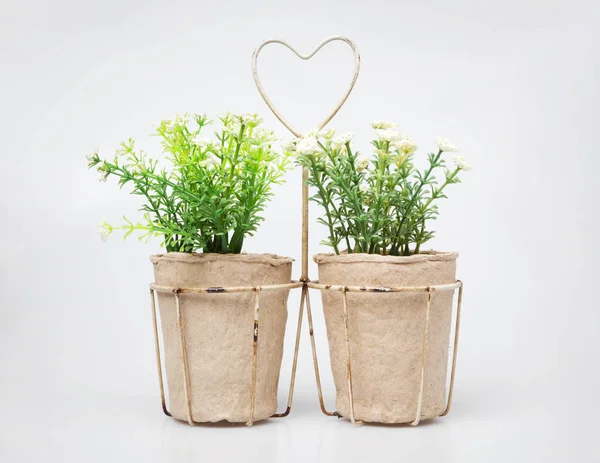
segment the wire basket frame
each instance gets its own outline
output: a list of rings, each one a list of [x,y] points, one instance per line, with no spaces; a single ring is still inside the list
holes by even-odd
[[[450,411],[453,395],[457,355],[463,287],[462,281],[458,280],[454,283],[449,284],[425,286],[381,287],[330,285],[321,284],[317,281],[307,283],[308,288],[324,291],[339,291],[342,295],[342,300],[346,354],[346,375],[348,387],[348,396],[350,408],[350,419],[352,423],[362,424],[362,421],[355,419],[352,368],[349,333],[349,314],[347,298],[347,292],[372,293],[392,293],[396,292],[415,293],[427,293],[426,308],[424,318],[424,326],[423,339],[420,358],[420,378],[415,419],[410,423],[413,427],[419,424],[421,417],[425,376],[425,363],[428,341],[431,299],[434,292],[454,291],[458,288],[455,331],[450,382],[446,407],[439,416],[446,416]],[[325,415],[343,417],[337,412],[328,412],[324,403],[317,356],[312,319],[312,314],[309,297],[306,300],[315,375],[321,410]]]
[[[254,296],[253,338],[252,349],[252,367],[250,401],[250,415],[246,424],[250,427],[254,422],[254,412],[255,408],[258,355],[260,300],[260,293],[266,291],[276,291],[289,290],[297,288],[303,288],[296,341],[287,408],[284,413],[276,413],[271,417],[284,417],[288,415],[291,409],[294,387],[302,319],[302,307],[304,302],[305,286],[303,282],[293,281],[288,284],[267,285],[261,286],[228,287],[184,288],[158,285],[154,283],[150,285],[151,306],[153,322],[156,358],[162,407],[163,411],[168,417],[172,414],[167,410],[165,394],[156,305],[156,293],[173,293],[175,300],[175,304],[178,334],[180,347],[180,358],[182,366],[183,384],[187,421],[189,425],[200,424],[193,419],[186,342],[183,328],[184,324],[180,294],[187,293],[200,293],[217,295],[221,294],[245,292],[252,292]]]

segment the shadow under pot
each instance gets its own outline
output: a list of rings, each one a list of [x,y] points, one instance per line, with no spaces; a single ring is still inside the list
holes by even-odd
[[[423,376],[423,389],[421,394],[422,357],[428,296],[428,292],[346,292],[354,415],[356,420],[367,422],[390,423],[412,423],[441,415],[446,407],[446,385],[453,302],[453,291],[434,291],[431,294]],[[327,285],[389,288],[398,287],[422,287],[455,283],[457,253],[430,252],[411,256],[389,256],[362,254],[318,254],[313,258],[318,265],[320,284]],[[348,356],[342,291],[322,290],[321,294],[329,344],[332,370],[336,389],[336,408],[341,417],[351,418],[348,373]]]
[[[268,418],[276,412],[278,387],[287,314],[288,289],[260,292],[259,340],[257,353],[255,403],[252,410],[252,382],[255,298],[257,294],[253,291],[231,292],[216,289],[209,293],[180,292],[179,299],[188,375],[187,395],[184,374],[184,365],[180,340],[175,293],[156,291],[161,321],[168,392],[168,410],[175,419],[197,422],[252,422]],[[245,287],[287,284],[291,281],[292,259],[268,254],[234,254],[169,253],[152,256],[156,285],[177,288],[214,288]],[[188,399],[190,404],[191,418],[188,412]]]

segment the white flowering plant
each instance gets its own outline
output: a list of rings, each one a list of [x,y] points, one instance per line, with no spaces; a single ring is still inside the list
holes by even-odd
[[[263,219],[261,214],[272,194],[272,186],[282,182],[282,177],[289,164],[288,156],[273,149],[276,138],[273,132],[260,127],[262,120],[256,114],[234,115],[229,113],[219,118],[222,125],[213,138],[205,136],[211,124],[206,115],[193,114],[162,121],[157,125],[153,134],[160,138],[165,154],[166,166],[135,147],[133,139],[123,142],[112,159],[102,159],[97,151],[87,156],[88,167],[97,170],[99,180],[103,181],[116,176],[121,187],[131,187],[131,194],[143,196],[146,200],[142,207],[143,220],[135,223],[126,218],[123,225],[112,225],[104,221],[99,228],[104,240],[115,230],[123,230],[125,237],[136,231],[141,233],[140,240],[162,235],[167,252],[185,252],[240,253],[246,236],[252,236]]]
[[[364,253],[388,255],[408,255],[420,252],[421,246],[434,236],[434,232],[427,228],[428,222],[439,216],[436,201],[446,197],[445,190],[448,185],[460,183],[459,173],[471,169],[462,156],[453,156],[454,166],[448,169],[444,153],[459,151],[450,141],[437,137],[437,151],[428,154],[426,167],[423,171],[416,168],[412,161],[418,146],[413,140],[395,130],[396,124],[375,120],[372,124],[377,136],[372,143],[375,149],[374,156],[366,156],[355,151],[351,144],[352,134],[348,133],[336,137],[333,130],[313,130],[301,139],[295,139],[287,145],[286,152],[296,157],[297,163],[309,170],[308,183],[317,192],[310,198],[323,208],[324,216],[318,219],[329,231],[328,239],[323,243],[332,247],[337,255],[345,250],[349,253]],[[440,182],[435,177],[441,171],[444,181]]]

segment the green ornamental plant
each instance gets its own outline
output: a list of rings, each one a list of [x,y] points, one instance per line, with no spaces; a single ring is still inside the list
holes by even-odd
[[[445,189],[448,185],[460,183],[459,173],[471,169],[462,156],[453,156],[454,168],[447,168],[443,153],[459,151],[447,140],[436,137],[437,151],[428,154],[428,166],[423,170],[417,169],[413,163],[413,157],[418,147],[412,139],[395,131],[396,124],[383,121],[373,121],[372,126],[376,132],[377,137],[372,143],[375,149],[374,156],[370,157],[354,151],[351,145],[352,134],[347,133],[335,138],[335,130],[312,130],[303,138],[294,140],[285,148],[288,154],[296,156],[297,163],[309,170],[308,184],[316,189],[316,194],[310,198],[323,208],[324,216],[318,219],[330,232],[325,243],[333,248],[337,255],[345,249],[350,253],[366,253],[398,256],[419,253],[422,245],[434,236],[434,232],[427,228],[428,222],[438,216],[437,200],[446,198]],[[435,176],[442,171],[444,180],[440,183]]]
[[[103,182],[113,175],[121,187],[128,186],[132,194],[144,197],[143,220],[135,223],[124,217],[125,224],[116,226],[104,221],[99,228],[104,240],[115,230],[123,230],[126,237],[136,231],[141,232],[140,240],[162,235],[167,252],[185,252],[240,253],[246,236],[252,236],[263,219],[261,214],[272,194],[272,186],[282,182],[282,177],[289,164],[288,155],[275,152],[273,145],[276,140],[273,132],[260,127],[262,121],[257,114],[237,115],[228,113],[220,118],[222,125],[213,139],[205,136],[211,123],[205,115],[194,114],[163,121],[157,125],[153,134],[160,138],[165,154],[166,165],[148,156],[144,151],[136,149],[132,139],[124,142],[111,160],[100,158],[98,151],[87,156],[88,167],[98,170],[98,179]]]

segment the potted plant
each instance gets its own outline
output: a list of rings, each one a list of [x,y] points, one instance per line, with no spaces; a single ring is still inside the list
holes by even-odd
[[[417,146],[413,140],[395,131],[395,124],[377,120],[371,124],[376,132],[373,157],[355,152],[351,144],[352,133],[335,137],[334,131],[312,131],[305,138],[294,140],[287,149],[308,172],[308,183],[316,192],[311,199],[321,206],[324,214],[319,220],[330,232],[325,244],[333,248],[334,253],[316,255],[314,259],[318,264],[324,312],[329,342],[331,362],[336,388],[336,404],[339,415],[362,421],[389,423],[416,422],[440,415],[446,407],[446,380],[452,309],[452,292],[430,291],[429,287],[455,283],[457,252],[422,251],[422,246],[435,235],[427,226],[438,214],[437,200],[445,198],[446,186],[459,183],[460,173],[469,169],[463,157],[454,156],[454,167],[446,168],[446,153],[459,151],[449,141],[437,138],[437,152],[429,153],[425,170],[415,168],[413,159]],[[427,291],[395,292],[390,288],[421,287]],[[442,171],[444,176],[441,182],[436,181],[436,173]],[[334,286],[344,293],[329,291]],[[350,287],[358,287],[357,291],[346,291]],[[380,293],[371,294],[368,287]],[[350,403],[349,388],[354,398]]]
[[[242,254],[244,239],[255,232],[263,219],[260,215],[272,194],[272,186],[281,182],[288,163],[287,155],[278,153],[273,149],[274,133],[261,127],[261,119],[256,115],[226,115],[220,118],[221,126],[212,139],[206,135],[211,123],[205,115],[194,114],[163,121],[155,129],[154,133],[161,141],[166,157],[166,165],[136,149],[132,138],[123,143],[113,159],[102,159],[96,151],[87,157],[89,167],[97,170],[100,182],[115,176],[119,185],[144,198],[142,221],[134,222],[126,219],[123,225],[101,224],[102,239],[116,231],[124,231],[125,237],[138,231],[141,238],[162,237],[166,253],[151,256],[157,286],[172,290],[157,293],[164,343],[170,415],[189,422],[250,422],[270,417],[276,412],[278,383],[287,315],[288,287],[278,291],[265,291],[260,297],[260,342],[257,343],[258,326],[254,323],[258,309],[256,291],[229,292],[227,288],[290,284],[292,259],[269,254]],[[253,349],[257,349],[258,362],[253,366]],[[185,288],[208,289],[204,291],[185,292]]]

